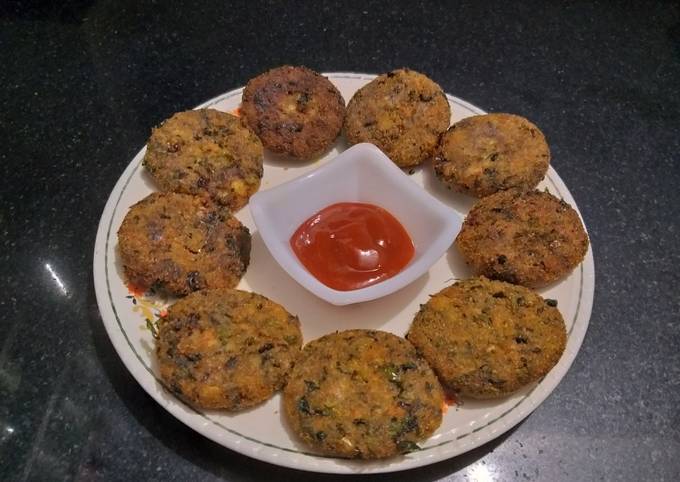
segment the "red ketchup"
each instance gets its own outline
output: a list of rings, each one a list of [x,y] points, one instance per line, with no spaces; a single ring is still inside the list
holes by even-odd
[[[396,275],[407,265],[414,255],[414,245],[408,233],[395,217],[383,208],[371,204],[343,202],[331,205],[318,212],[300,225],[290,239],[291,248],[309,272],[328,287],[341,291],[351,291],[372,285]]]

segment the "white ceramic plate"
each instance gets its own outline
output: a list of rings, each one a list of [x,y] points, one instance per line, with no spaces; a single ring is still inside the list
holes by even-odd
[[[164,389],[160,382],[153,352],[154,340],[145,326],[145,318],[155,316],[162,307],[162,301],[140,297],[132,297],[125,284],[117,251],[117,231],[129,207],[156,189],[141,165],[144,148],[132,160],[113,189],[100,220],[94,252],[94,279],[98,304],[108,335],[125,365],[142,387],[163,407],[191,428],[220,444],[245,455],[274,464],[310,471],[338,473],[372,473],[396,471],[425,465],[453,457],[483,444],[504,433],[527,416],[551,393],[567,371],[576,356],[586,332],[591,312],[594,289],[594,268],[592,250],[588,251],[585,260],[571,275],[541,291],[544,297],[556,299],[567,326],[568,338],[566,349],[560,361],[544,379],[502,400],[492,401],[464,400],[461,406],[448,408],[441,426],[431,438],[421,444],[422,450],[383,461],[350,461],[316,455],[298,442],[283,421],[279,395],[256,408],[235,414],[213,411],[198,411],[184,404]],[[453,246],[425,275],[400,291],[382,299],[355,305],[333,306],[319,299],[293,281],[272,258],[255,228],[249,210],[247,206],[236,215],[252,232],[251,266],[237,288],[258,292],[280,303],[300,318],[305,342],[334,331],[355,328],[380,329],[404,336],[421,303],[456,279],[469,277],[470,273]],[[347,147],[341,138],[334,148],[319,162],[302,164],[286,163],[272,156],[266,156],[262,190],[299,176],[321,165]],[[425,163],[410,178],[463,215],[468,211],[474,199],[445,190],[433,176],[430,163]],[[367,74],[334,73],[326,74],[348,101],[355,91],[375,77]],[[551,167],[540,185],[577,208],[574,200],[558,175]],[[242,89],[236,89],[200,105],[226,111],[235,111],[240,104]],[[484,111],[458,98],[448,95],[452,110],[452,122]]]

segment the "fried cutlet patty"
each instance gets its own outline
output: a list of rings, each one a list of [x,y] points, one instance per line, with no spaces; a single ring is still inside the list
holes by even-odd
[[[406,340],[386,332],[369,330],[350,330],[327,335],[307,344],[294,368],[284,392],[283,402],[286,417],[291,426],[304,442],[325,454],[342,457],[367,459],[384,458],[414,450],[416,443],[429,437],[442,422],[443,391],[430,367],[416,352],[415,348]]]
[[[337,88],[325,77],[316,72],[305,67],[283,66],[268,71],[250,80],[244,88],[241,111],[248,123],[260,138],[265,147],[274,152],[288,155],[300,159],[310,159],[329,148],[338,136],[341,130],[345,113],[345,102]]]
[[[529,289],[508,283],[480,277],[458,282],[433,295],[417,314],[409,331],[407,337],[430,364],[445,387],[465,396],[483,399],[501,397],[543,377],[558,361],[565,348],[566,334],[564,322],[554,300],[545,300]]]
[[[375,144],[400,167],[406,167],[418,165],[433,155],[440,136],[448,128],[450,120],[450,107],[445,94],[437,84],[423,74],[407,69],[400,69],[381,75],[357,91],[349,102],[344,127],[345,135],[351,144],[366,142]]]
[[[280,305],[261,295],[232,289],[197,291],[178,301],[168,309],[167,315],[159,321],[158,337],[156,351],[162,378],[172,392],[196,407],[216,409],[238,410],[253,406],[268,399],[283,386],[302,345],[302,339],[299,320],[290,314]]]
[[[499,191],[512,188],[533,189],[546,174],[550,159],[550,151],[543,134],[536,126],[523,117],[502,113],[495,113],[466,118],[451,126],[446,133],[442,135],[435,157],[434,168],[436,176],[448,186],[457,191],[478,197],[484,197]]]
[[[236,116],[212,109],[201,109],[177,113],[152,130],[143,163],[147,170],[163,190],[197,195],[206,193],[221,204],[227,205],[234,211],[247,204],[249,197],[258,190],[263,173],[263,147],[256,135]]]
[[[177,295],[184,295],[196,290],[208,288],[230,288],[236,286],[249,265],[251,241],[248,229],[232,216],[227,208],[203,197],[174,193],[154,193],[132,206],[126,215],[118,232],[119,248],[123,266],[129,282],[143,289],[156,287]]]
[[[547,192],[537,191],[522,192],[518,190],[508,190],[480,199],[470,210],[456,239],[455,243],[467,263],[479,274],[492,278],[533,287],[547,284],[568,274],[583,260],[589,245],[588,237],[577,213],[570,205]]]

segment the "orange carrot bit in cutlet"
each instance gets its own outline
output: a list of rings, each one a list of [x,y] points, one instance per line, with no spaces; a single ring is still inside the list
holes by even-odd
[[[127,288],[130,294],[137,298],[143,296],[146,291],[145,287],[135,285],[131,283],[127,283]]]

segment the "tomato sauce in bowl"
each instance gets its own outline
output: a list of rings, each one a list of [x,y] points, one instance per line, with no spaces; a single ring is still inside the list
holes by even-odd
[[[290,239],[290,245],[300,261],[310,273],[325,285],[339,291],[350,291],[373,285],[396,275],[412,260],[415,250],[414,245],[408,233],[398,220],[386,210],[373,204],[350,202],[343,202],[330,205],[315,214],[301,224]]]

